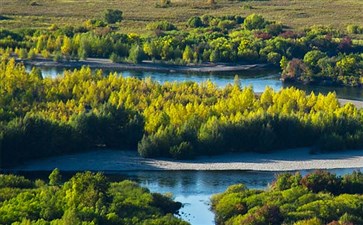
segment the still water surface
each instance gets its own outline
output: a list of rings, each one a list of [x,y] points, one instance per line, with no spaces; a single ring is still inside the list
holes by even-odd
[[[136,181],[153,192],[168,193],[172,193],[176,200],[181,202],[185,205],[180,211],[180,217],[194,225],[210,225],[214,224],[214,215],[210,210],[210,199],[211,195],[224,191],[230,185],[238,183],[244,183],[248,188],[263,189],[267,187],[273,180],[276,174],[275,172],[219,171],[151,171],[153,172],[139,171],[141,172],[113,173],[107,175],[114,181],[125,179],[130,179]],[[290,86],[282,83],[279,79],[280,75],[279,71],[269,70],[254,70],[250,71],[227,73],[200,74],[194,73],[171,73],[148,71],[105,71],[106,76],[110,72],[116,72],[125,77],[136,77],[142,79],[149,77],[161,83],[170,82],[193,81],[199,83],[209,80],[221,87],[234,83],[234,76],[238,75],[242,86],[253,86],[255,92],[262,92],[268,86],[277,91],[284,87]],[[340,98],[363,100],[363,92],[361,88],[343,87],[332,87],[314,86],[294,85],[297,87],[309,92],[313,91],[316,93],[327,93],[334,90]],[[40,68],[44,77],[55,77],[59,74],[63,74],[63,69],[55,68]],[[354,169],[339,169],[331,171],[340,175],[352,172]],[[44,178],[40,173],[27,174],[33,177]],[[299,171],[304,175],[309,171]],[[31,68],[27,67],[28,72]]]
[[[237,72],[209,73],[183,73],[177,72],[173,73],[149,71],[136,71],[124,70],[112,71],[104,70],[105,76],[111,72],[116,72],[125,77],[136,77],[142,79],[149,77],[161,83],[168,82],[174,82],[193,81],[199,83],[209,80],[216,84],[219,87],[223,87],[229,84],[233,84],[235,75],[238,75],[242,87],[249,86],[253,86],[255,92],[263,92],[267,85],[277,91],[284,87],[295,86],[300,89],[307,91],[309,93],[312,91],[316,93],[326,93],[335,91],[338,97],[357,100],[363,100],[363,91],[361,88],[353,87],[341,87],[327,86],[309,85],[309,86],[298,84],[291,85],[282,83],[279,79],[281,74],[278,70],[264,69],[255,69],[257,70],[252,70]],[[42,70],[43,77],[55,77],[58,75],[63,73],[64,69],[51,67],[38,67]],[[30,71],[32,67],[26,66],[27,70]]]
[[[214,225],[214,215],[210,208],[210,197],[214,194],[225,191],[227,187],[233,184],[242,183],[251,189],[265,189],[275,178],[277,172],[240,171],[135,171],[133,172],[107,172],[106,175],[113,181],[120,181],[126,179],[132,180],[138,182],[141,186],[146,187],[153,192],[166,193],[172,193],[176,201],[182,202],[184,206],[179,212],[181,219],[188,221],[193,225]],[[21,174],[33,179],[41,178],[46,179],[50,172],[30,172]],[[330,171],[340,175],[350,173],[355,169],[335,169]],[[73,173],[62,173],[65,179],[73,175]],[[300,171],[303,176],[310,171]]]

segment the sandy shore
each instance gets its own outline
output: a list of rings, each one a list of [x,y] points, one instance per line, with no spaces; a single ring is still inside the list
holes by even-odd
[[[319,154],[310,155],[308,149],[292,149],[268,154],[246,153],[233,153],[210,157],[206,156],[200,157],[194,160],[180,161],[165,159],[145,159],[138,156],[137,152],[131,151],[96,150],[91,152],[60,156],[41,160],[31,161],[23,165],[13,168],[13,170],[30,171],[48,171],[57,168],[64,171],[80,171],[84,170],[101,171],[115,171],[154,170],[244,170],[267,171],[288,171],[297,170],[320,169],[357,168],[363,168],[363,150],[351,151],[347,151],[339,153]]]
[[[189,66],[167,64],[159,63],[154,63],[150,61],[145,61],[139,64],[121,63],[113,63],[110,59],[94,58],[85,59],[87,60],[55,62],[51,60],[42,58],[37,58],[32,60],[16,60],[18,61],[22,61],[24,64],[34,66],[48,67],[63,68],[75,68],[84,66],[88,66],[93,69],[105,69],[112,70],[110,69],[129,70],[144,70],[151,71],[174,72],[199,72],[203,73],[218,72],[233,72],[264,68],[270,66],[267,64],[251,64],[247,65],[231,64],[214,64],[208,63],[197,65],[187,65]]]
[[[354,105],[359,109],[362,109],[363,107],[363,101],[356,100],[344,99],[340,99],[342,98],[338,99],[339,102],[342,106],[348,103],[352,103]]]

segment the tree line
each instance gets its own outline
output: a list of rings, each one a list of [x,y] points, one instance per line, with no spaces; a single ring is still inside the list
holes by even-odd
[[[84,172],[75,174],[72,178],[64,182],[58,169],[55,169],[49,176],[49,180],[40,180],[32,181],[21,176],[0,174],[0,223],[4,225],[25,225],[29,224],[40,225],[62,225],[66,224],[73,225],[117,225],[121,224],[144,225],[155,224],[187,225],[188,223],[177,218],[173,215],[183,206],[180,202],[173,201],[170,196],[164,195],[157,193],[151,193],[148,189],[140,187],[137,183],[127,180],[119,182],[110,182],[107,177],[99,173]]]
[[[192,158],[198,155],[207,155],[246,151],[263,152],[300,147],[312,147],[317,151],[335,151],[347,149],[358,149],[363,147],[363,111],[357,109],[353,104],[340,105],[334,93],[326,95],[309,93],[293,88],[283,89],[277,92],[268,87],[259,95],[255,94],[252,87],[241,88],[238,80],[224,88],[219,88],[210,81],[199,84],[193,82],[169,83],[160,84],[148,78],[141,80],[112,73],[104,77],[101,70],[93,71],[86,67],[65,72],[55,78],[43,78],[39,70],[34,68],[30,73],[26,73],[24,65],[15,63],[14,58],[0,62],[0,155],[3,166],[9,166],[29,159],[82,151],[97,148],[135,149],[144,157],[172,157],[178,159]]]
[[[114,26],[106,21],[95,19],[85,21],[83,25],[77,26],[58,27],[54,25],[47,30],[22,30],[18,31],[0,30],[0,52],[4,55],[15,53],[20,59],[33,58],[40,54],[45,58],[52,58],[57,61],[85,59],[89,57],[108,58],[115,62],[123,62],[140,63],[144,60],[149,60],[174,64],[225,63],[269,63],[280,67],[284,71],[282,79],[296,82],[330,84],[356,86],[362,86],[362,57],[363,47],[360,40],[353,40],[344,32],[327,27],[315,26],[299,31],[292,31],[285,28],[283,24],[266,20],[261,15],[253,14],[246,17],[242,17],[237,15],[218,17],[207,15],[191,17],[186,23],[185,27],[177,26],[167,21],[159,21],[148,24],[146,28],[148,34],[140,35],[132,33],[126,34],[115,31]],[[122,12],[110,11],[108,16],[122,17]],[[352,33],[352,29],[350,24],[348,31]]]

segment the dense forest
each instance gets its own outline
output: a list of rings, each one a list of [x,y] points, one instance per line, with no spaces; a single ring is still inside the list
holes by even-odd
[[[98,19],[88,20],[81,25],[75,26],[60,27],[53,25],[47,30],[25,29],[15,31],[0,29],[0,53],[5,56],[14,53],[21,59],[33,59],[40,55],[45,58],[52,58],[56,61],[85,59],[89,57],[108,58],[115,62],[123,62],[140,63],[144,60],[174,64],[223,63],[269,63],[282,68],[282,80],[296,82],[359,86],[363,85],[363,44],[361,39],[354,40],[350,36],[363,32],[363,28],[353,25],[349,25],[346,32],[327,27],[315,26],[299,31],[290,31],[282,24],[265,20],[261,15],[253,14],[246,17],[236,16],[228,16],[218,17],[207,15],[193,17],[186,21],[186,26],[179,27],[167,21],[159,21],[148,24],[145,29],[152,31],[147,35],[140,35],[133,33],[126,34],[116,31],[114,23],[122,19],[122,12],[118,10],[108,10],[103,20]]]
[[[40,180],[32,181],[20,176],[0,174],[0,224],[5,225],[80,225],[117,225],[121,224],[130,225],[187,225],[188,223],[177,218],[173,215],[181,208],[182,204],[178,202],[174,202],[169,196],[156,193],[151,193],[148,189],[140,187],[137,183],[127,180],[120,182],[110,182],[103,174],[87,172],[77,174],[67,181],[63,183],[59,170],[55,169],[49,176],[49,181]]]
[[[220,89],[210,81],[200,84],[194,82],[168,83],[161,84],[150,79],[125,78],[116,74],[103,75],[102,71],[93,71],[85,67],[79,70],[67,71],[55,78],[43,78],[39,70],[34,69],[28,74],[23,65],[15,63],[14,59],[1,60],[0,69],[0,150],[2,166],[10,166],[29,159],[89,150],[94,148],[137,149],[142,157],[157,157],[164,156],[180,159],[191,158],[197,155],[206,155],[245,151],[267,152],[279,149],[308,146],[318,151],[332,151],[348,149],[358,149],[363,147],[363,111],[350,104],[340,106],[335,94],[322,95],[308,94],[293,87],[276,92],[268,87],[258,96],[251,87],[241,88],[237,76],[234,83]]]
[[[317,171],[302,177],[299,173],[293,174],[281,174],[277,178],[267,190],[249,190],[242,184],[231,185],[224,193],[214,195],[212,198],[212,207],[216,214],[216,220],[217,224],[231,225],[237,224],[252,225],[262,224],[277,225],[283,224],[304,225],[348,225],[363,224],[363,174],[360,172],[354,172],[341,177],[331,173],[323,171]]]

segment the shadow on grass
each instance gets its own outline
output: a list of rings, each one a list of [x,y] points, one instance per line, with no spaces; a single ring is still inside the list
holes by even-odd
[[[0,15],[0,21],[5,20],[13,20],[13,19],[7,16]]]

